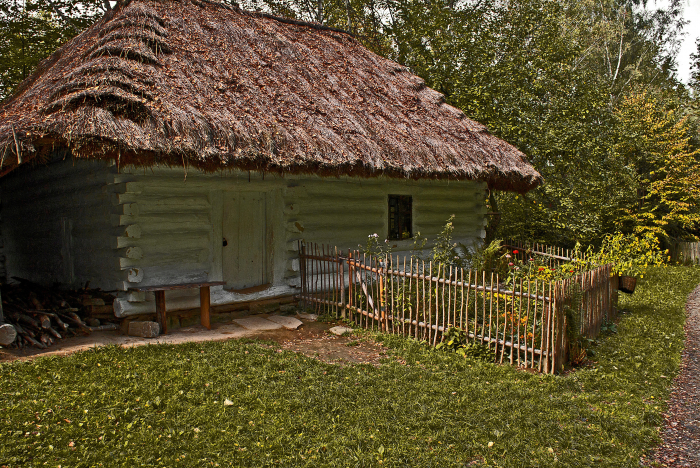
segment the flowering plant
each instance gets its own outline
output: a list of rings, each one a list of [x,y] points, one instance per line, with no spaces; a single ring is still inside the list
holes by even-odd
[[[613,235],[607,235],[603,242],[598,259],[599,264],[613,263],[613,273],[631,276],[638,276],[642,278],[648,266],[658,266],[664,264],[665,260],[671,260],[668,256],[668,250],[662,251],[660,247],[659,239],[653,234],[649,232],[641,236],[637,236],[633,234],[626,235],[619,232]]]

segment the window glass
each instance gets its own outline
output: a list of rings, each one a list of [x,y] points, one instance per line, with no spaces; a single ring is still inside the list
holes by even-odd
[[[389,195],[388,201],[389,205],[389,232],[388,238],[391,240],[398,240],[407,239],[412,237],[412,196],[404,195]]]

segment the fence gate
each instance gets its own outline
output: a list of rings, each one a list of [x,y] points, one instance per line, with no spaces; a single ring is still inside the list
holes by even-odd
[[[386,265],[375,257],[349,251],[347,255],[342,256],[336,247],[300,242],[299,248],[300,256],[301,289],[300,300],[308,307],[313,307],[316,312],[350,319],[363,327],[387,331],[388,318],[385,300]]]

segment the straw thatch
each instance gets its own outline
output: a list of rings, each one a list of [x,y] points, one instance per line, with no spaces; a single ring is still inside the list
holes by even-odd
[[[0,108],[0,176],[31,159],[42,160],[55,149],[69,148],[75,157],[115,159],[119,165],[186,165],[210,171],[226,168],[333,175],[386,176],[395,177],[473,179],[488,181],[490,187],[525,192],[543,180],[515,147],[489,134],[484,126],[465,117],[461,111],[444,103],[443,95],[425,86],[424,80],[411,74],[407,68],[370,52],[349,34],[334,29],[246,11],[205,0],[136,0],[119,4],[117,8],[42,62],[37,69]]]

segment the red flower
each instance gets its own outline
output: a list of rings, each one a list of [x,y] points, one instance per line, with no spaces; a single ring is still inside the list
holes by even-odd
[[[539,267],[538,271],[542,271],[545,270],[545,267]]]
[[[511,262],[507,265],[512,266],[515,264]]]
[[[520,252],[517,250],[513,250],[513,254],[517,254]]]

